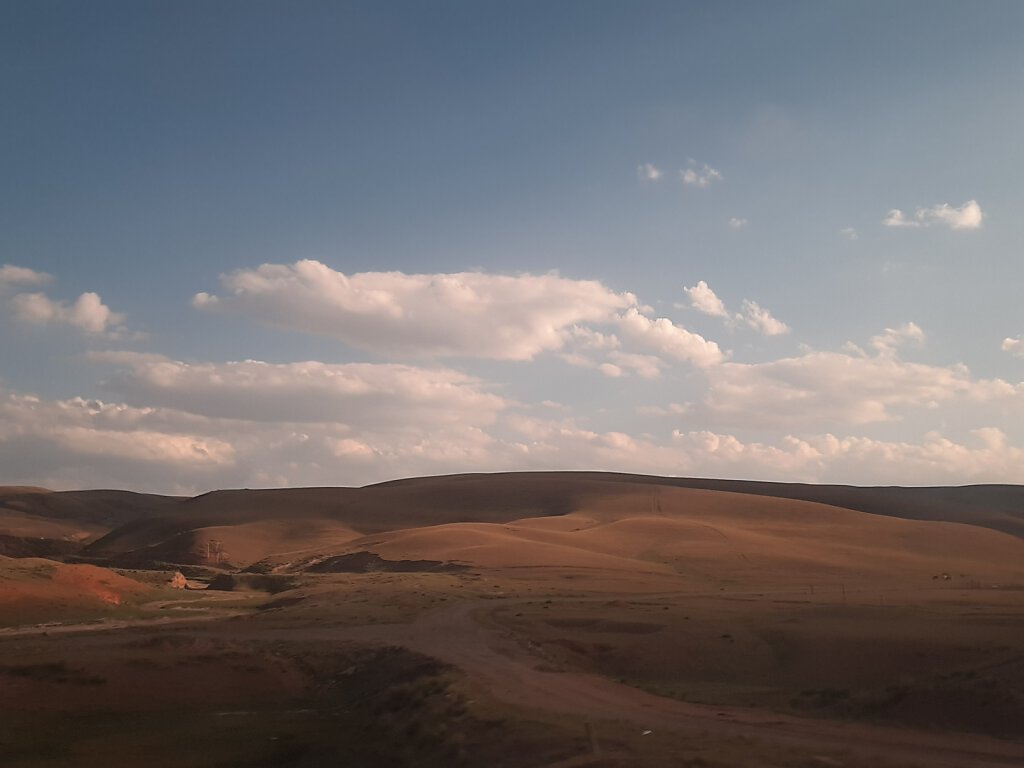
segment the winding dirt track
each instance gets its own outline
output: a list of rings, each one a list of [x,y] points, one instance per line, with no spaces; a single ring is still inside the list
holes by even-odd
[[[411,624],[366,626],[339,631],[344,638],[401,645],[455,665],[501,701],[531,710],[541,709],[599,720],[632,722],[642,729],[661,729],[708,734],[725,738],[751,738],[809,751],[846,752],[866,761],[881,759],[901,763],[948,768],[1024,767],[1024,743],[999,740],[982,736],[923,732],[853,723],[804,719],[755,710],[694,704],[656,696],[593,674],[551,670],[508,632],[489,629],[474,619],[474,613],[485,611],[486,601],[461,602],[424,615]]]

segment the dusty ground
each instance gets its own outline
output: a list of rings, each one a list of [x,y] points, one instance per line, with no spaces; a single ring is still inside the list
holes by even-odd
[[[478,514],[467,500],[442,520],[443,506],[459,495],[440,482],[422,504],[433,525],[372,529],[373,507],[293,521],[273,517],[274,496],[250,519],[239,506],[204,516],[217,497],[194,500],[184,520],[133,519],[100,544],[138,562],[141,552],[181,553],[195,584],[205,580],[234,590],[169,590],[170,571],[125,570],[0,557],[0,765],[21,768],[52,766],[564,766],[819,767],[838,766],[1018,766],[1024,764],[1024,541],[1009,533],[955,523],[895,519],[806,502],[685,488],[615,486],[615,493],[582,495],[569,505],[561,476],[553,502],[543,489],[500,498]],[[214,535],[247,564],[246,572],[223,561],[194,566]],[[132,516],[121,496],[106,496],[107,514]],[[412,499],[400,483],[384,494],[388,503]],[[468,500],[485,501],[480,480],[468,478]],[[327,488],[307,492],[309,502],[329,496]],[[394,520],[404,521],[418,510],[401,509]]]
[[[797,595],[627,592],[598,578],[595,591],[581,578],[557,580],[539,571],[506,575],[497,570],[462,574],[341,574],[310,578],[306,586],[276,595],[181,592],[181,600],[147,603],[148,617],[97,624],[10,628],[0,635],[0,745],[10,766],[93,765],[320,765],[343,759],[347,765],[670,766],[1013,766],[1024,760],[1019,704],[1024,610],[1019,591],[930,588],[918,593],[864,593]],[[202,613],[174,616],[180,608]]]

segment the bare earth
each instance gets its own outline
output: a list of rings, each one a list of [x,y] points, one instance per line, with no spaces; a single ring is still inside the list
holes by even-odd
[[[77,564],[0,557],[0,750],[4,766],[449,766],[987,766],[1024,766],[1024,540],[998,526],[1014,516],[986,504],[1012,497],[1013,490],[985,491],[981,524],[909,518],[904,496],[899,517],[812,501],[603,475],[552,474],[431,478],[361,489],[237,492],[183,500],[106,493],[62,498],[36,489],[13,489],[9,520],[44,531],[92,532]],[[166,585],[175,569],[186,569],[196,590],[172,590]],[[962,492],[941,509],[966,514]],[[800,485],[802,497],[822,494]]]

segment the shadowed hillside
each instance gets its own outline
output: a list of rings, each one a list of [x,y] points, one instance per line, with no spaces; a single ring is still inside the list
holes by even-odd
[[[3,485],[0,489],[0,533],[8,524],[8,520],[25,519],[39,526],[54,525],[60,526],[72,520],[77,527],[90,527],[106,531],[137,519],[167,513],[179,507],[184,498],[117,490],[50,491],[45,489]]]

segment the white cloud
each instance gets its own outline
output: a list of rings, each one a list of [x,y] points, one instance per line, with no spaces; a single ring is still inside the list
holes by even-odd
[[[940,204],[927,208],[918,208],[913,218],[908,217],[899,209],[892,209],[883,220],[883,224],[888,227],[925,227],[937,224],[943,225],[955,230],[972,229],[980,228],[984,219],[984,215],[977,201],[969,200],[957,209],[946,203]]]
[[[924,485],[957,482],[1020,482],[1024,477],[1024,449],[1011,445],[1003,432],[996,428],[975,429],[972,442],[958,443],[939,434],[927,434],[921,442],[884,441],[857,436],[839,437],[829,433],[802,437],[786,435],[774,442],[744,441],[734,435],[706,430],[674,431],[666,443],[615,431],[599,432],[582,428],[571,420],[547,421],[512,414],[508,420],[523,439],[512,466],[522,469],[598,469],[667,475],[832,483]]]
[[[752,300],[744,299],[742,311],[733,315],[727,309],[724,303],[708,285],[705,281],[699,281],[696,286],[684,288],[684,292],[690,297],[692,307],[702,313],[721,318],[731,322],[742,322],[763,335],[772,336],[787,334],[791,330],[788,325],[774,317],[771,313]]]
[[[947,204],[939,205],[925,211],[925,219],[942,223],[953,229],[976,229],[981,226],[984,217],[979,204],[974,200],[970,200],[959,208],[954,208]]]
[[[361,485],[391,478],[451,472],[572,469],[627,471],[652,474],[821,482],[917,484],[1024,481],[1024,453],[1001,429],[982,425],[961,443],[933,432],[919,440],[887,441],[856,435],[837,436],[833,430],[781,436],[767,442],[751,441],[714,429],[679,429],[661,436],[589,429],[570,418],[539,418],[519,407],[499,408],[492,403],[465,406],[460,418],[436,418],[428,408],[417,408],[417,395],[402,391],[387,395],[402,417],[383,424],[374,418],[345,420],[287,421],[296,414],[281,404],[286,398],[306,395],[299,370],[278,371],[289,379],[282,392],[275,381],[266,383],[272,394],[261,397],[266,410],[255,421],[225,407],[222,415],[210,390],[238,388],[239,399],[254,397],[255,384],[225,365],[172,372],[171,383],[137,389],[132,396],[152,393],[152,402],[166,399],[169,386],[190,410],[73,398],[55,401],[0,392],[0,483],[30,483],[53,487],[123,487],[160,492],[196,492],[218,487],[256,487],[290,485]],[[692,407],[673,403],[666,408],[648,408],[648,413],[692,420]],[[453,396],[439,407],[458,409]],[[800,420],[786,419],[788,429],[803,425]],[[158,372],[145,369],[139,376],[154,377]]]
[[[705,475],[789,481],[800,479],[805,482],[869,484],[922,485],[950,483],[1020,482],[1024,477],[1019,466],[1013,466],[1024,459],[1024,449],[1008,445],[1005,434],[995,427],[974,430],[974,444],[956,442],[936,433],[927,435],[922,442],[887,441],[861,437],[837,437],[829,433],[803,438],[787,436],[775,444],[745,443],[730,435],[721,435],[711,432],[676,432],[676,443],[692,452],[705,452],[702,470]]]
[[[859,235],[856,229],[852,227],[846,227],[839,230],[839,234],[851,241],[855,241],[859,239]]]
[[[67,325],[91,335],[116,334],[123,331],[124,315],[113,311],[103,303],[99,295],[92,292],[82,293],[72,304],[53,300],[41,293],[28,293],[15,295],[10,301],[16,319],[26,324],[39,325]]]
[[[692,167],[680,171],[680,177],[684,184],[705,188],[715,182],[720,181],[724,178],[721,172],[706,164],[699,170]]]
[[[793,425],[809,427],[837,424],[863,424],[892,420],[890,409],[894,405],[924,407],[950,398],[968,388],[970,383],[966,370],[903,363],[882,357],[865,357],[833,352],[810,352],[802,356],[755,364],[728,364],[712,372],[711,387],[703,406],[718,424],[782,427]]]
[[[1014,385],[999,379],[975,380],[964,365],[936,366],[903,361],[897,357],[897,349],[906,342],[923,340],[923,333],[914,323],[873,337],[874,356],[852,345],[846,352],[809,351],[800,356],[753,364],[727,363],[707,371],[710,388],[702,403],[693,409],[714,424],[766,428],[832,428],[836,425],[858,425],[895,421],[908,409],[935,409],[950,402],[999,403],[1024,404],[1024,384]]]
[[[0,287],[7,285],[39,285],[48,283],[52,280],[52,276],[48,274],[36,271],[29,268],[6,264],[0,267]]]
[[[1015,356],[1024,357],[1024,338],[1020,337],[1014,338],[1007,338],[1004,339],[1001,345],[1001,349]]]
[[[731,229],[735,230],[739,230],[745,228],[748,224],[748,220],[744,218],[733,217],[728,220],[728,225]]]
[[[791,330],[788,325],[774,317],[768,310],[763,308],[755,302],[750,300],[744,300],[741,316],[751,328],[766,336],[774,336],[788,334]]]
[[[518,404],[487,391],[483,381],[451,369],[388,364],[267,363],[253,360],[230,363],[188,363],[146,354],[99,352],[88,359],[127,367],[106,382],[107,389],[119,399],[113,404],[78,400],[43,403],[33,398],[39,411],[13,428],[6,425],[0,408],[0,433],[19,437],[0,449],[0,459],[17,449],[47,457],[38,470],[25,462],[22,473],[43,485],[97,484],[104,477],[129,477],[129,467],[116,450],[130,438],[120,434],[104,436],[91,451],[66,439],[57,440],[41,426],[56,424],[62,434],[72,429],[125,433],[144,432],[167,436],[165,443],[219,447],[206,462],[194,451],[192,466],[182,468],[183,458],[141,471],[119,483],[132,487],[166,488],[167,478],[194,487],[318,484],[360,484],[411,474],[430,474],[462,467],[475,468],[496,441],[487,431],[502,412]]]
[[[573,330],[577,341],[573,351],[562,354],[562,359],[574,366],[596,369],[606,376],[616,378],[631,374],[648,379],[657,378],[668,364],[666,358],[687,361],[699,366],[714,364],[722,357],[717,345],[685,330],[664,319],[652,320],[638,313],[639,320],[629,315],[621,317],[625,337],[632,345],[654,351],[660,354],[647,354],[623,351],[621,338],[613,334],[585,333]]]
[[[609,353],[609,358],[612,362],[611,367],[619,369],[620,373],[624,369],[629,370],[641,378],[652,379],[661,375],[663,364],[662,360],[659,356],[613,351]]]
[[[663,176],[663,172],[651,163],[645,163],[637,166],[637,172],[638,178],[642,181],[647,181],[652,182],[660,180]]]
[[[169,491],[176,487],[180,477],[194,481],[226,478],[235,461],[234,447],[215,430],[202,430],[202,420],[153,408],[138,408],[81,398],[47,401],[34,396],[0,392],[0,460],[5,482],[23,476],[53,487],[108,487],[145,488]]]
[[[714,366],[724,360],[725,356],[717,344],[674,324],[671,320],[664,318],[651,319],[643,315],[635,308],[631,308],[619,317],[619,325],[623,339],[641,348],[646,349],[664,357],[688,362],[700,367]]]
[[[907,219],[900,209],[891,209],[883,221],[883,224],[888,227],[918,227],[922,224],[915,220]]]
[[[925,340],[925,335],[923,330],[913,322],[909,322],[895,329],[886,328],[883,333],[872,337],[871,344],[881,355],[892,357],[898,348],[910,344],[921,345]]]
[[[606,376],[612,378],[618,378],[625,375],[625,371],[619,366],[607,362],[597,365],[597,369]]]
[[[469,424],[481,426],[494,422],[496,414],[510,405],[509,400],[485,391],[484,381],[447,368],[424,368],[393,364],[328,364],[314,361],[280,364],[252,360],[222,363],[190,363],[142,356],[114,357],[95,355],[91,359],[121,363],[130,366],[107,382],[107,388],[132,403],[167,407],[205,417],[288,423],[324,422],[380,428],[409,424],[432,427]]]
[[[666,361],[684,361],[698,366],[713,365],[724,357],[717,344],[664,318],[648,318],[649,307],[640,306],[634,294],[612,291],[596,281],[571,280],[554,275],[501,276],[478,273],[411,275],[400,273],[365,273],[347,276],[316,261],[300,261],[293,265],[265,265],[255,270],[243,270],[223,278],[229,294],[223,298],[200,293],[193,300],[197,307],[237,312],[270,324],[331,336],[363,350],[395,357],[459,357],[526,361],[546,352],[558,354],[570,364],[600,369],[608,376],[630,372],[643,377],[654,377]],[[665,359],[655,361],[652,353]]]
[[[51,431],[49,436],[56,444],[72,453],[82,456],[101,456],[129,462],[156,463],[163,465],[230,465],[233,460],[233,451],[229,443],[209,436],[204,437],[140,430],[124,431],[106,430],[84,427],[68,426]]]
[[[718,317],[726,318],[730,316],[722,301],[708,285],[705,281],[701,280],[696,286],[684,287],[684,291],[690,298],[692,307],[705,314]]]
[[[621,347],[621,342],[615,334],[602,332],[579,326],[574,326],[570,331],[573,342],[578,349],[591,350],[613,350]]]
[[[306,260],[290,265],[264,265],[254,270],[243,269],[222,278],[228,294],[220,298],[200,292],[193,301],[198,308],[240,313],[267,324],[333,337],[357,348],[386,356],[437,357],[470,357],[527,361],[542,353],[561,350],[570,338],[572,326],[610,322],[615,312],[637,304],[633,294],[614,292],[596,281],[572,280],[554,274],[509,276],[474,273],[408,275],[400,272],[361,273],[348,276],[316,261]]]

